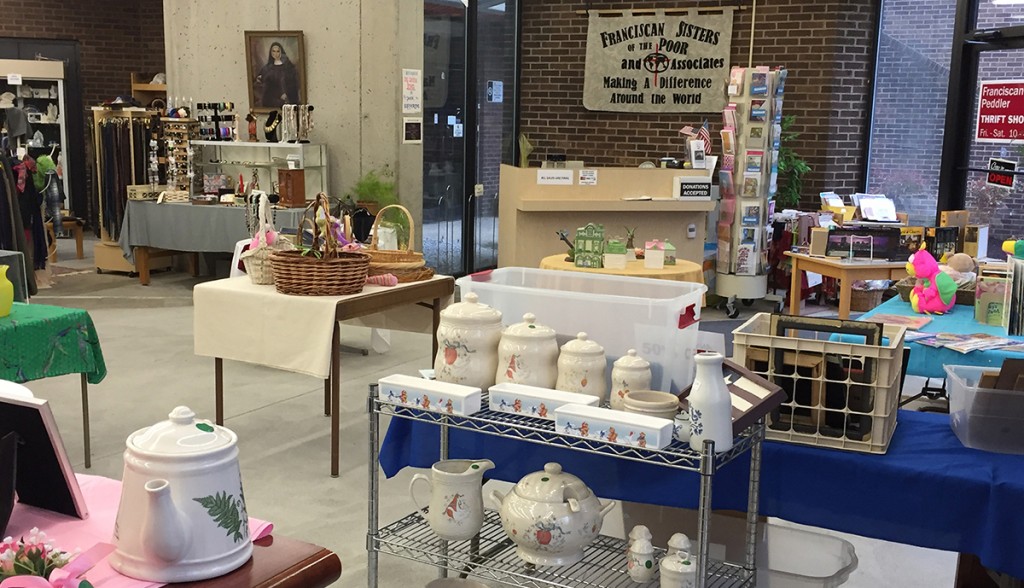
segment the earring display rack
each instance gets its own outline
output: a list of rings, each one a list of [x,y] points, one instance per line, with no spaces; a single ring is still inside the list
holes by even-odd
[[[211,103],[207,102],[201,102],[196,104],[199,139],[207,141],[238,141],[238,116],[234,111],[234,104],[230,102]]]
[[[168,190],[192,192],[195,176],[193,161],[194,152],[189,142],[198,138],[199,123],[196,119],[162,118],[163,134],[166,147],[167,179]]]

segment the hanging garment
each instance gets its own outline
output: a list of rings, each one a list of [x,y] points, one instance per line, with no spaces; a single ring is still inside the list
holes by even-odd
[[[27,241],[18,203],[18,198],[15,179],[8,161],[0,159],[0,248],[7,250],[22,252],[25,258],[26,267],[34,267],[32,250]],[[29,296],[37,294],[38,290],[34,272],[26,272],[26,278]]]
[[[21,137],[28,138],[33,132],[27,116],[23,109],[16,107],[10,107],[5,109],[6,121],[6,125],[8,129],[8,135],[12,140]]]
[[[36,168],[35,161],[27,157],[21,161],[17,161],[13,167],[17,179],[16,186],[18,193],[18,205],[26,237],[30,244],[33,260],[33,269],[45,269],[48,257],[47,240],[42,217],[42,209],[43,199],[41,194],[36,190],[34,182],[29,178]]]

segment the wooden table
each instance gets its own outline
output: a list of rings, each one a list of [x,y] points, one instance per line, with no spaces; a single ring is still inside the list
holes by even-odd
[[[790,296],[790,314],[795,316],[800,314],[801,271],[809,271],[840,280],[839,305],[839,319],[849,319],[852,291],[852,282],[860,280],[898,280],[907,277],[906,262],[873,261],[856,259],[852,260],[812,256],[802,253],[784,252],[792,261]]]
[[[239,569],[229,574],[209,580],[185,583],[172,583],[167,586],[184,588],[325,588],[340,577],[343,568],[338,555],[323,547],[282,536],[270,536],[253,542],[253,557]]]
[[[324,412],[331,417],[331,476],[339,476],[340,413],[340,322],[415,305],[431,309],[432,357],[437,353],[436,333],[440,320],[440,312],[454,293],[455,280],[448,276],[436,276],[430,280],[399,285],[392,288],[369,286],[360,294],[340,297],[314,297],[292,296],[277,293],[273,286],[253,286],[247,277],[232,278],[199,284],[194,290],[196,354],[215,357],[215,387],[216,423],[224,424],[224,410],[223,361],[225,357],[312,375],[310,370],[293,368],[287,362],[269,363],[282,355],[280,348],[290,345],[283,337],[304,335],[302,326],[291,323],[288,305],[303,305],[311,298],[324,298],[328,302],[335,300],[332,332],[330,336],[329,369],[324,380]],[[233,313],[233,309],[244,308],[247,304],[262,310],[273,307],[279,316],[277,323],[262,324],[263,328],[277,329],[277,337],[250,337],[242,334],[255,315],[249,312]],[[306,342],[310,354],[321,352],[321,339]],[[211,344],[200,329],[222,333],[217,341]],[[402,329],[401,325],[389,327]]]
[[[88,387],[89,383],[97,384],[104,379],[107,372],[98,337],[90,315],[85,310],[37,304],[30,304],[15,302],[9,316],[0,319],[0,379],[21,383],[44,378],[76,373],[80,374],[83,424],[83,445],[86,469],[91,467],[91,456]]]
[[[692,282],[704,284],[702,266],[689,261],[678,259],[675,265],[667,265],[662,269],[652,269],[644,268],[644,260],[628,261],[625,269],[587,268],[576,267],[573,262],[565,261],[566,254],[559,254],[546,257],[541,260],[539,267],[543,269],[586,272],[591,273],[659,279]]]

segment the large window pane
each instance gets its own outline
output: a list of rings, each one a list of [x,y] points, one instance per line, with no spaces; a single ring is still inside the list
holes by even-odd
[[[937,0],[930,2],[915,0],[884,0],[882,4],[878,52],[876,65],[874,103],[869,152],[868,191],[885,193],[894,199],[898,210],[909,213],[911,225],[932,225],[935,217],[956,4],[956,0]]]

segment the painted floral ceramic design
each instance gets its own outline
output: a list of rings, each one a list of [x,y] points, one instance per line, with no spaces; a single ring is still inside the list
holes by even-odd
[[[544,402],[531,399],[524,400],[520,398],[511,399],[511,402],[503,398],[495,408],[500,412],[519,414],[542,418],[549,418],[549,410]]]
[[[537,324],[534,314],[528,313],[523,316],[523,322],[512,325],[504,330],[498,348],[498,365],[494,381],[499,384],[506,382],[548,388],[554,388],[557,377],[556,363],[559,351],[555,331],[549,327]]]
[[[614,425],[593,427],[586,421],[576,421],[568,420],[562,428],[562,432],[566,434],[618,444],[643,448],[647,447],[647,437],[645,432],[624,429],[620,427],[618,431]]]
[[[431,397],[428,393],[422,392],[418,392],[410,393],[403,389],[398,394],[388,390],[387,397],[388,402],[400,404],[414,408],[450,414],[454,414],[454,402],[452,398],[443,396]]]
[[[226,529],[228,536],[233,538],[235,543],[249,539],[248,518],[243,495],[236,499],[225,491],[214,494],[192,499],[204,507],[218,527]]]
[[[501,335],[501,313],[485,304],[480,303],[476,294],[471,292],[465,295],[463,301],[452,305],[442,311],[436,335],[439,345],[434,361],[435,377],[437,381],[471,386],[485,389],[494,384],[494,377],[497,364],[497,348]]]
[[[417,473],[410,482],[409,488],[410,496],[433,531],[441,538],[456,541],[469,539],[478,533],[483,523],[484,518],[482,484],[484,473],[494,467],[494,463],[489,460],[442,460],[433,464],[429,476]],[[430,490],[429,500],[425,506],[417,498],[414,488],[417,483],[425,484]]]

